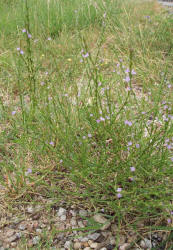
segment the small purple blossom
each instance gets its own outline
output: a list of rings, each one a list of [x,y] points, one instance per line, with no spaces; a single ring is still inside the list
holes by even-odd
[[[101,117],[100,116],[100,121],[105,121],[105,118]]]
[[[120,65],[120,63],[117,63],[117,67],[121,66]]]
[[[24,53],[24,51],[22,50],[20,50],[20,54],[23,55]]]
[[[130,71],[128,67],[125,71],[126,74],[127,72],[127,75]]]
[[[136,73],[133,68],[131,72],[132,75],[136,75]]]
[[[20,48],[18,46],[17,51],[20,51]]]
[[[54,146],[54,143],[55,142],[51,141],[48,143],[52,146]]]
[[[127,77],[123,80],[126,82],[130,82],[130,77],[129,76],[125,76]]]
[[[173,162],[173,157],[171,157],[171,161]]]
[[[169,225],[172,221],[169,217],[167,220],[167,221]]]
[[[138,148],[141,146],[138,144],[135,145],[137,149]]]
[[[25,33],[26,31],[25,27],[23,30],[22,28],[22,32]]]
[[[62,159],[58,162],[62,163],[64,161]]]
[[[93,114],[91,112],[90,117],[93,117]]]
[[[81,137],[84,139],[86,139],[86,136]]]
[[[100,82],[99,81],[98,86],[101,86],[102,83]]]
[[[150,16],[145,16],[146,19],[150,19]]]
[[[129,177],[129,181],[132,182],[134,181],[134,178],[133,177]]]
[[[12,113],[10,114],[15,115],[16,113],[16,111],[12,111]]]
[[[123,123],[125,123],[125,125],[132,126],[132,122],[127,120]]]
[[[100,119],[97,119],[96,122],[99,123],[100,123]]]
[[[122,194],[120,193],[118,193],[117,196],[117,198],[122,198]]]
[[[83,59],[80,59],[80,63],[84,62],[83,61]]]
[[[90,138],[93,136],[89,133],[88,136]]]
[[[130,140],[127,145],[130,146],[132,145],[132,142]]]
[[[127,91],[131,91],[133,89],[129,87],[126,88]]]
[[[51,39],[51,37],[48,37],[47,40],[50,41]]]
[[[32,173],[32,169],[30,168],[29,167],[25,173],[26,176]]]
[[[130,171],[133,172],[135,172],[136,168],[134,167],[130,167]]]
[[[166,87],[171,88],[171,84],[167,84],[169,85]]]
[[[87,58],[89,55],[88,51],[86,54],[82,54],[83,58]]]
[[[28,38],[32,38],[32,35],[28,33]]]
[[[45,85],[45,82],[42,81],[40,84],[41,84],[41,86]]]
[[[122,188],[117,188],[117,192],[121,192],[122,190]]]

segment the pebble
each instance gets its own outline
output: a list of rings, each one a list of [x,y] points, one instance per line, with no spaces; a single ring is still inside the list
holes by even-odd
[[[116,244],[116,240],[115,237],[111,236],[109,239],[109,241],[111,245],[115,245]]]
[[[85,250],[91,250],[91,248],[90,247],[86,247],[86,248],[83,249]]]
[[[19,230],[24,231],[26,228],[27,227],[25,223],[21,223],[18,227]]]
[[[143,239],[145,240],[141,240],[140,245],[142,247],[145,249],[149,248],[150,250],[152,248],[152,244],[151,241],[146,238]]]
[[[99,250],[108,250],[106,249],[108,248],[104,247]]]
[[[80,210],[79,211],[79,216],[84,217],[85,217],[89,214],[88,213],[86,210],[82,209]]]
[[[84,228],[85,227],[82,221],[78,221],[78,225],[80,228]]]
[[[95,242],[91,244],[90,247],[94,249],[97,249],[99,245],[99,243]]]
[[[10,243],[18,239],[17,235],[15,234],[16,235],[12,235],[12,236],[7,238],[6,241],[6,242]]]
[[[123,245],[119,247],[119,250],[127,250],[130,246],[130,244],[128,243],[127,243],[123,244]]]
[[[66,215],[66,209],[65,209],[61,207],[60,207],[58,211],[57,215],[60,217],[64,215]]]
[[[42,229],[38,228],[37,227],[36,231],[39,235],[40,234],[42,233]]]
[[[94,233],[89,235],[88,236],[89,239],[94,241],[98,239],[100,236],[100,234],[98,233]]]
[[[70,224],[73,226],[76,226],[77,224],[77,223],[76,219],[72,217],[71,222],[70,220]]]
[[[72,245],[72,242],[70,241],[66,241],[64,245],[64,248],[70,249]]]
[[[0,250],[4,250],[6,249],[2,246],[1,248],[0,246]]]
[[[32,206],[28,206],[27,208],[27,212],[31,214],[34,213],[34,208]]]
[[[75,242],[73,246],[74,248],[75,249],[80,249],[82,246],[81,242]]]
[[[81,237],[78,239],[82,242],[87,242],[88,241],[88,237]]]
[[[33,245],[37,245],[39,243],[40,239],[40,237],[39,236],[35,236],[34,238],[33,236]]]
[[[101,228],[101,230],[106,230],[110,227],[111,223],[108,221],[110,220],[108,220],[101,214],[97,214],[93,216],[93,218],[97,223],[104,224]]]
[[[70,210],[70,212],[72,215],[72,216],[76,217],[77,214],[76,211],[72,210]]]
[[[12,247],[16,247],[17,245],[17,243],[16,242],[12,242],[11,245]]]
[[[123,235],[120,235],[119,238],[119,246],[123,245],[125,243],[126,239],[127,238]]]
[[[62,221],[66,221],[66,215],[64,213],[62,216],[61,214],[60,220]]]

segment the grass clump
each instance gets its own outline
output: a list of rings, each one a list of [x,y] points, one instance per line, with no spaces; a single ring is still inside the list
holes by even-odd
[[[135,226],[139,220],[145,221],[145,227],[156,229],[159,225],[168,230],[167,219],[171,218],[173,149],[172,104],[172,72],[171,61],[173,57],[172,50],[172,17],[167,15],[155,2],[150,3],[134,1],[123,1],[123,5],[116,1],[76,1],[29,1],[27,5],[22,1],[8,3],[13,10],[11,15],[6,16],[7,4],[3,3],[0,11],[8,21],[7,29],[1,32],[1,37],[6,36],[6,44],[2,38],[0,42],[1,90],[1,127],[0,150],[1,172],[0,181],[5,190],[3,199],[12,204],[16,201],[25,202],[30,202],[35,195],[39,193],[46,197],[73,203],[91,208],[104,209],[123,225]],[[0,25],[2,27],[4,19],[2,17]]]

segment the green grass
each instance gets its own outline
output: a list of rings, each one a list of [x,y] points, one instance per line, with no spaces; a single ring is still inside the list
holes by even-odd
[[[173,85],[172,64],[173,54],[172,50],[173,18],[158,6],[156,2],[149,3],[138,1],[90,1],[36,1],[28,1],[28,6],[22,1],[4,1],[0,8],[0,73],[1,97],[0,116],[1,120],[0,131],[0,161],[1,167],[0,184],[6,188],[3,198],[8,205],[13,205],[17,202],[32,202],[33,196],[39,193],[45,197],[57,200],[63,200],[70,204],[78,204],[98,210],[102,208],[122,225],[135,228],[139,221],[144,221],[146,230],[156,229],[160,226],[164,229],[169,231],[171,226],[167,224],[167,219],[171,218],[172,182],[173,173],[172,150],[168,145],[173,145],[172,106],[172,95]],[[27,34],[22,32],[23,27],[30,31],[32,38],[28,38]],[[117,198],[117,188],[122,188],[122,198]],[[17,47],[24,51],[23,56],[17,51]],[[127,68],[131,71],[135,70],[136,74],[125,72]],[[130,171],[131,166],[135,166],[135,172]],[[130,127],[125,121],[131,121]],[[82,57],[88,53],[89,57]],[[33,171],[27,174],[28,169]]]

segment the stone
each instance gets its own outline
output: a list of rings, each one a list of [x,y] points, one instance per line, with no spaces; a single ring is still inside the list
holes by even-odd
[[[75,250],[76,249],[80,249],[82,245],[81,242],[75,242],[73,246]]]
[[[62,221],[66,221],[66,215],[64,214],[65,215],[61,215],[60,220]]]
[[[76,226],[77,224],[77,222],[75,218],[73,216],[70,221],[70,223],[72,226]]]
[[[78,225],[80,228],[84,228],[85,227],[82,221],[78,221]]]
[[[40,239],[40,237],[38,236],[33,237],[33,238],[32,242],[33,240],[33,245],[37,245],[39,243]]]
[[[86,248],[83,249],[85,250],[91,250],[91,248],[90,247],[86,247]]]
[[[119,247],[119,250],[127,250],[130,246],[130,244],[128,243],[127,243],[123,244],[123,245]]]
[[[116,240],[115,237],[111,236],[109,239],[109,241],[111,245],[115,245],[116,244]]]
[[[73,217],[76,217],[77,214],[76,211],[72,210],[70,210],[70,214],[71,213]]]
[[[42,233],[42,229],[38,228],[36,229],[36,233],[41,234]]]
[[[17,243],[16,242],[12,242],[11,245],[12,247],[16,247],[17,245]]]
[[[65,209],[61,207],[60,207],[57,214],[60,218],[62,215],[66,215],[67,211],[66,213],[66,209]]]
[[[13,235],[7,238],[6,241],[6,242],[10,243],[18,239],[17,235],[15,235],[17,234]]]
[[[91,244],[90,247],[94,249],[98,249],[99,245],[99,243],[95,242]]]
[[[82,242],[87,242],[88,241],[88,237],[81,237],[78,239]]]
[[[84,217],[85,217],[89,214],[88,213],[86,210],[82,209],[80,210],[79,211],[79,216]]]
[[[72,242],[70,241],[66,241],[64,245],[65,248],[70,249],[72,245]]]
[[[108,250],[106,249],[108,248],[104,247],[99,250]]]
[[[149,248],[150,250],[152,248],[152,244],[151,241],[146,238],[145,237],[142,241],[141,239],[140,246],[143,247],[145,249]]]
[[[27,212],[31,214],[34,213],[34,209],[33,206],[28,206],[27,208]]]
[[[97,214],[93,216],[93,218],[97,223],[104,224],[101,228],[101,230],[106,230],[110,227],[111,223],[108,221],[110,220],[108,220],[101,214]]]
[[[111,231],[114,235],[118,232],[118,228],[116,224],[112,224],[111,227]]]
[[[94,234],[89,234],[88,237],[89,239],[95,241],[100,237],[100,233],[92,233]]]
[[[125,243],[126,239],[127,238],[123,235],[120,235],[118,240],[119,246],[123,245]]]
[[[11,229],[9,229],[5,234],[6,237],[11,237],[15,232],[15,230]]]
[[[23,222],[19,224],[18,229],[22,231],[24,231],[25,230],[27,226],[25,222]]]

